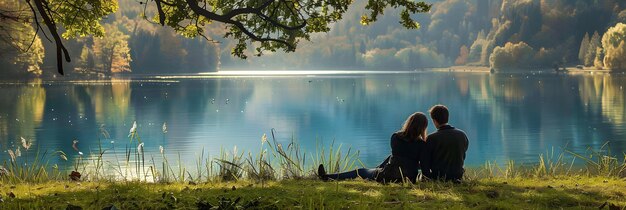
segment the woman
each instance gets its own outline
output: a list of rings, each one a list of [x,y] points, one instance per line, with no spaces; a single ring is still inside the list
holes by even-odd
[[[318,168],[318,175],[320,179],[325,180],[331,179],[336,180],[354,179],[358,177],[370,180],[375,180],[381,182],[401,182],[406,178],[415,183],[419,168],[419,159],[425,144],[426,130],[428,122],[425,114],[418,112],[408,117],[402,128],[391,136],[391,146],[392,154],[380,165],[376,168],[371,169],[365,168],[361,168],[356,170],[335,174],[327,174],[322,163]]]

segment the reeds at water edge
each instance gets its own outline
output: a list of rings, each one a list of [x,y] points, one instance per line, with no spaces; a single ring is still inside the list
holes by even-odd
[[[255,151],[241,151],[235,147],[231,150],[222,148],[217,156],[213,157],[203,149],[196,156],[194,165],[184,164],[179,151],[172,163],[166,149],[160,144],[156,155],[144,150],[145,144],[153,144],[150,140],[141,141],[140,130],[135,121],[129,132],[129,141],[123,145],[123,157],[117,157],[120,153],[115,141],[111,141],[108,132],[102,126],[98,135],[98,147],[85,155],[80,150],[79,140],[72,140],[72,147],[78,155],[70,161],[66,152],[58,150],[50,153],[37,151],[34,158],[28,159],[27,153],[22,156],[21,148],[28,152],[34,144],[23,138],[17,148],[7,150],[10,157],[1,164],[0,173],[0,182],[16,183],[76,179],[74,171],[78,173],[78,180],[91,181],[130,181],[171,183],[172,182],[222,182],[246,180],[262,183],[272,180],[299,179],[315,178],[317,164],[325,164],[328,174],[366,167],[359,159],[359,152],[332,141],[329,146],[318,141],[313,152],[305,151],[296,138],[278,140],[272,128],[269,136],[264,134],[260,140],[260,148]],[[487,161],[482,167],[468,168],[465,174],[465,180],[473,180],[494,177],[514,178],[521,177],[539,177],[576,175],[614,177],[626,177],[626,153],[615,155],[611,154],[610,143],[608,142],[597,150],[590,148],[584,153],[577,153],[567,149],[567,145],[558,152],[553,149],[538,156],[538,162],[531,164],[521,164],[511,161],[501,164],[494,161]],[[167,133],[167,125],[163,122],[162,131],[164,138]],[[58,160],[56,164],[50,164],[51,160]],[[575,165],[575,161],[582,161],[582,164]],[[111,143],[106,146],[102,141]]]

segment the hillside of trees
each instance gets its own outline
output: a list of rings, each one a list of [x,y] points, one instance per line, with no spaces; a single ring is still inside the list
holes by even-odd
[[[612,50],[601,46],[603,37],[611,27],[618,27],[617,23],[626,23],[626,1],[612,0],[600,0],[596,1],[580,0],[445,0],[441,1],[430,1],[434,5],[429,13],[415,15],[416,20],[422,25],[419,30],[404,30],[394,17],[400,15],[398,10],[388,9],[383,17],[377,22],[368,26],[359,25],[362,5],[366,1],[357,1],[339,23],[335,25],[328,34],[320,34],[295,53],[287,54],[283,53],[240,61],[222,62],[225,68],[266,68],[341,69],[345,68],[388,69],[413,69],[459,65],[486,66],[502,71],[524,69],[534,69],[583,64],[593,67],[595,60],[604,62],[605,54]],[[602,48],[599,53],[597,47],[582,49],[592,53],[587,59],[591,59],[591,63],[579,58],[580,44],[587,33],[594,45]],[[615,46],[610,48],[618,49],[622,38],[617,38],[612,41]],[[625,57],[609,56],[609,59]],[[603,55],[597,60],[595,54]],[[597,32],[596,39],[590,38]]]

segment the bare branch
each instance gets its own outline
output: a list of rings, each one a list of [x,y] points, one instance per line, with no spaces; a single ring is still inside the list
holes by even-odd
[[[7,19],[15,21],[19,21],[19,18],[16,16],[10,15],[12,14],[5,14],[4,12],[0,12],[0,19]]]
[[[51,34],[54,40],[55,40],[56,48],[57,63],[57,67],[59,74],[64,75],[63,70],[63,61],[62,59],[64,55],[66,61],[71,63],[71,59],[67,50],[63,44],[61,39],[57,31],[56,25],[52,19],[49,15],[44,7],[44,4],[48,4],[42,0],[33,0],[38,11]]]
[[[163,27],[165,24],[165,14],[162,7],[161,2],[162,4],[162,0],[155,0],[157,7],[157,9],[159,17],[159,22]]]
[[[30,1],[27,1],[28,4],[32,12],[34,20],[36,25],[37,31],[42,28],[39,21],[37,16],[37,12],[36,12],[34,7],[33,6]],[[41,32],[44,36],[49,42],[53,42],[52,41],[47,35],[44,30],[41,30]]]

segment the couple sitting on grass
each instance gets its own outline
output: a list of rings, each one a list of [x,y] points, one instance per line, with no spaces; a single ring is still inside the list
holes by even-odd
[[[449,111],[444,105],[436,105],[431,108],[429,112],[437,131],[427,136],[426,129],[428,125],[427,116],[420,112],[415,113],[408,117],[401,129],[392,135],[390,141],[392,154],[377,167],[372,169],[362,168],[352,171],[334,174],[327,174],[323,165],[318,166],[318,177],[323,180],[343,180],[348,179],[361,178],[385,183],[390,182],[401,182],[405,180],[416,182],[420,169],[424,178],[457,182],[461,181],[464,171],[463,165],[468,147],[468,139],[464,132],[448,124]]]

